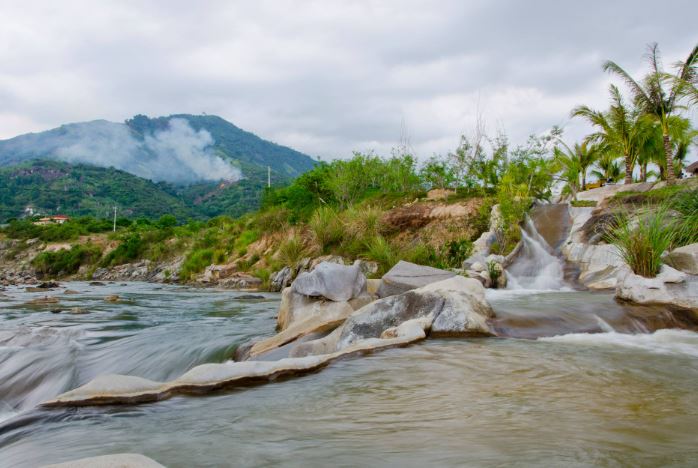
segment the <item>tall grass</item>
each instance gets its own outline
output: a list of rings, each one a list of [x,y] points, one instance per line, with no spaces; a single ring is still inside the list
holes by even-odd
[[[336,211],[332,208],[328,206],[322,206],[314,212],[309,221],[308,225],[319,248],[323,253],[327,253],[329,248],[338,244],[341,242],[345,234],[344,227],[339,218]]]
[[[372,238],[365,243],[365,254],[367,258],[378,263],[379,266],[377,274],[382,275],[395,265],[401,258],[400,252],[391,245],[384,237],[377,235]]]
[[[658,274],[662,264],[661,256],[674,242],[678,235],[677,222],[669,217],[666,207],[660,206],[648,211],[634,223],[626,216],[619,216],[616,221],[616,225],[609,235],[609,241],[618,247],[621,257],[625,262],[636,274],[650,278],[654,277]]]
[[[278,250],[279,260],[283,261],[283,264],[292,268],[296,266],[300,260],[306,256],[307,252],[302,239],[296,234],[292,234],[281,243]]]

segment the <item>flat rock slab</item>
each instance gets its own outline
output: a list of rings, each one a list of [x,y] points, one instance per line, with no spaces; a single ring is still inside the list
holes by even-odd
[[[44,465],[43,468],[166,468],[152,459],[140,454],[124,453],[122,454],[114,454],[80,459],[56,464]]]
[[[410,290],[419,288],[427,285],[454,277],[455,273],[431,267],[419,265],[401,260],[383,276],[378,292],[378,296],[382,298],[403,293]]]
[[[698,275],[698,243],[692,244],[677,248],[672,251],[667,255],[666,260],[667,264],[678,270],[694,275]]]

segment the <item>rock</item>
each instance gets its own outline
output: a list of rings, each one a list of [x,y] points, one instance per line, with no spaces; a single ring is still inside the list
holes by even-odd
[[[262,285],[262,281],[261,279],[246,273],[237,272],[232,274],[228,277],[218,281],[218,286],[231,289],[248,290],[258,290]]]
[[[58,308],[54,308],[56,309],[51,309],[50,312],[54,314],[58,314],[62,312],[62,309]]]
[[[673,250],[666,255],[665,260],[667,264],[680,271],[694,275],[698,275],[698,243],[695,243],[680,247]]]
[[[487,270],[486,265],[481,262],[475,261],[477,262],[472,263],[470,266],[469,270],[479,273]]]
[[[367,292],[368,294],[373,296],[377,295],[378,290],[380,287],[382,280],[380,279],[367,279]]]
[[[109,295],[105,297],[104,300],[108,302],[118,302],[120,298],[119,297],[118,295]]]
[[[44,289],[51,289],[60,287],[60,284],[54,281],[46,281],[48,282],[43,282],[38,285],[37,288]]]
[[[344,311],[349,310],[354,311],[353,307],[347,302],[339,302],[314,299],[294,291],[293,288],[286,288],[282,293],[281,303],[279,307],[279,312],[277,318],[277,329],[283,331],[295,322],[303,321],[311,317],[320,317],[341,315]]]
[[[285,288],[290,286],[294,276],[293,271],[290,267],[286,266],[278,271],[272,274],[270,278],[270,290],[273,292],[277,292],[281,291]]]
[[[676,270],[667,265],[662,265],[660,272],[655,278],[646,278],[635,274],[626,266],[618,270],[616,293],[616,298],[639,304],[656,304],[672,306],[698,312],[698,276],[690,275]]]
[[[383,276],[381,284],[378,290],[378,296],[382,298],[403,293],[412,289],[416,289],[431,283],[436,282],[453,277],[455,273],[426,266],[419,265],[401,260]]]
[[[58,303],[59,299],[55,297],[43,296],[45,297],[33,299],[26,304],[49,304]]]
[[[433,189],[427,192],[427,200],[443,200],[457,193],[453,190],[449,189]]]
[[[45,289],[37,287],[25,287],[25,291],[28,292],[34,293],[35,292],[45,292]]]
[[[69,295],[79,294],[79,292],[74,290],[68,289],[66,289],[62,294]]]
[[[79,307],[75,307],[71,309],[70,309],[69,313],[72,314],[77,315],[86,314],[90,312],[86,309]]]
[[[56,464],[44,465],[43,468],[166,468],[152,459],[140,454],[128,453],[121,453],[94,457],[84,458]]]
[[[430,321],[432,333],[452,336],[491,335],[495,334],[486,320],[495,316],[485,298],[485,290],[477,280],[456,276],[439,282],[431,283],[418,289],[410,290],[401,294],[380,299],[358,310],[346,320],[337,339],[337,350],[347,347],[360,340],[370,338],[379,338],[388,328],[397,327],[404,322],[415,319],[426,319]]]
[[[248,294],[244,294],[242,295],[235,296],[236,301],[237,300],[261,300],[265,299],[265,297],[261,295]]]
[[[98,281],[92,281],[88,284],[91,286],[105,286],[105,283]]]
[[[379,267],[378,263],[374,261],[362,260],[355,260],[355,264],[359,264],[358,265],[362,273],[367,277],[375,275],[378,271]]]
[[[616,246],[609,244],[603,244],[591,245],[578,242],[566,244],[562,250],[563,254],[568,261],[576,264],[579,268],[580,272],[578,280],[581,283],[591,289],[600,289],[615,288],[617,279],[617,273],[619,269],[625,265]]]
[[[338,302],[343,302],[362,295],[366,293],[366,280],[358,265],[347,266],[326,262],[322,262],[312,271],[299,274],[292,284],[291,289],[296,292],[306,296],[321,297]]]
[[[201,281],[207,283],[214,283],[218,281],[229,277],[236,272],[237,266],[234,264],[217,265],[209,265],[205,270],[202,276]]]

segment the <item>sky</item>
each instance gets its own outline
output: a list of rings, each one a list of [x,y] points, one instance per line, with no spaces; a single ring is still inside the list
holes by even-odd
[[[504,130],[513,144],[525,142],[527,135],[543,133],[553,125],[563,126],[570,142],[589,130],[583,122],[569,119],[569,111],[580,103],[604,109],[612,78],[601,70],[602,61],[612,59],[638,77],[645,69],[643,58],[648,43],[658,41],[667,66],[685,57],[698,40],[698,1],[448,1],[283,1],[30,1],[0,0],[0,139],[56,127],[64,123],[100,119],[120,122],[138,113],[155,116],[179,113],[216,114],[262,137],[326,160],[371,150],[383,155],[406,141],[421,159],[455,150],[461,134],[472,134],[479,114],[489,134]]]

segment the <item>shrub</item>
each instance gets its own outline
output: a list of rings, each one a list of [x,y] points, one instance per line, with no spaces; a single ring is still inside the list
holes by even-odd
[[[308,225],[320,249],[324,252],[330,247],[339,243],[342,239],[344,235],[344,228],[335,211],[332,207],[324,206],[317,209],[312,215]]]
[[[655,277],[658,273],[662,263],[661,256],[666,249],[672,245],[678,233],[676,223],[668,217],[666,208],[660,207],[659,209],[655,208],[639,219],[637,223],[633,223],[625,216],[619,216],[615,227],[609,236],[609,240],[618,247],[621,257],[636,274],[646,277]]]
[[[460,268],[465,260],[470,256],[474,244],[468,239],[452,240],[447,244],[443,254],[446,265],[450,267]]]
[[[213,249],[207,248],[196,249],[189,252],[182,265],[180,272],[180,277],[183,279],[190,279],[193,275],[201,272],[208,266],[213,263],[214,255]]]
[[[116,248],[109,253],[101,262],[102,266],[107,267],[127,263],[140,257],[145,248],[145,244],[138,233],[132,233]]]
[[[88,245],[75,245],[69,250],[63,249],[53,252],[43,252],[38,255],[32,260],[32,264],[35,268],[39,276],[59,276],[73,274],[77,272],[82,265],[87,264],[91,264],[97,261],[101,255],[101,251],[99,247],[87,244]]]
[[[238,236],[234,243],[234,248],[240,255],[244,255],[244,253],[249,245],[257,240],[259,236],[258,232],[253,230],[245,230]]]
[[[262,212],[257,215],[253,223],[261,230],[265,232],[277,232],[284,228],[288,223],[290,213],[288,209],[281,207],[273,207]]]
[[[497,288],[498,281],[501,273],[496,262],[492,261],[486,263],[487,269],[491,282],[493,288]]]

